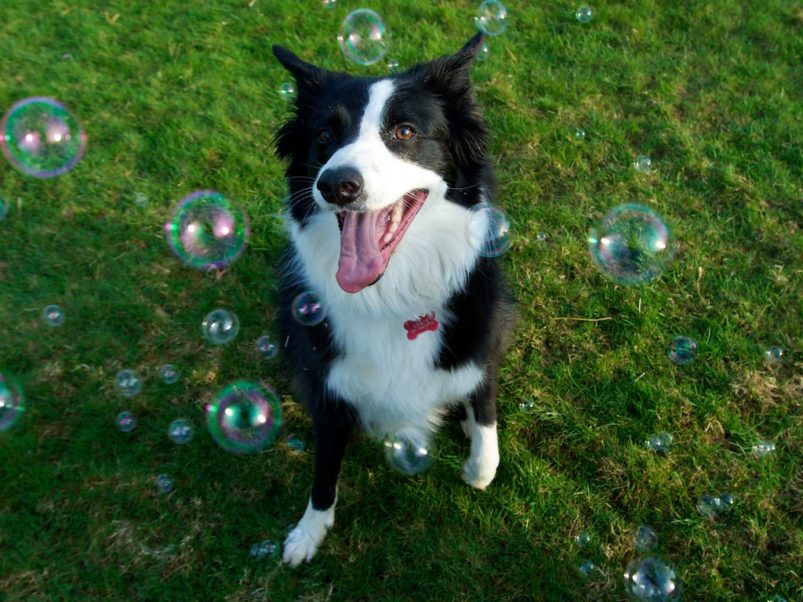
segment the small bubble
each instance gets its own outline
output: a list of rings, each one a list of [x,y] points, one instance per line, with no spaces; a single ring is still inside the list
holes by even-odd
[[[582,128],[577,128],[575,132],[575,137],[577,140],[581,140],[581,141],[586,139],[586,131]]]
[[[174,488],[174,484],[171,478],[166,474],[159,474],[155,480],[158,492],[160,493],[165,494],[172,492]]]
[[[215,345],[224,345],[229,343],[235,338],[239,331],[239,321],[236,315],[224,309],[216,309],[209,313],[204,319],[202,323],[202,332],[205,339]]]
[[[657,534],[653,528],[647,525],[640,525],[636,533],[635,540],[635,545],[636,549],[642,552],[647,552],[653,550],[657,545],[658,538]]]
[[[304,451],[306,446],[304,442],[301,438],[296,435],[292,433],[286,437],[285,441],[290,448],[294,453],[298,454]]]
[[[490,47],[487,39],[484,39],[479,50],[476,55],[475,60],[478,61],[487,61],[490,51]]]
[[[188,443],[192,440],[194,433],[193,427],[189,420],[182,418],[174,420],[169,426],[168,431],[168,436],[174,443],[182,445]]]
[[[174,384],[179,380],[180,374],[177,368],[171,364],[165,364],[159,368],[159,372],[160,378],[165,384]]]
[[[279,546],[268,540],[266,540],[251,546],[251,556],[258,560],[262,560],[266,558],[275,558],[278,554]]]
[[[578,8],[575,14],[577,21],[581,23],[586,24],[590,22],[592,18],[592,10],[589,6],[583,5]]]
[[[145,208],[148,204],[149,200],[147,195],[141,192],[136,192],[134,196],[134,201],[135,205],[141,208]]]
[[[652,169],[652,161],[650,157],[643,155],[641,155],[636,158],[633,165],[637,172],[642,173],[649,173]]]
[[[279,90],[279,95],[283,100],[288,101],[292,101],[296,96],[296,92],[295,85],[290,82],[285,82],[280,85]]]
[[[6,201],[0,197],[0,221],[3,221],[8,214],[10,208],[10,204]]]
[[[396,471],[408,476],[419,474],[427,470],[431,467],[433,459],[432,449],[419,433],[401,431],[394,436],[384,442],[385,455],[389,465]]]
[[[274,359],[278,353],[278,347],[269,336],[265,335],[258,337],[256,344],[257,350],[264,359],[269,360]]]
[[[394,58],[389,58],[387,61],[387,67],[390,73],[394,74],[398,73],[400,66],[399,61]]]
[[[775,365],[780,363],[783,361],[785,353],[783,348],[779,346],[772,346],[764,352],[765,361],[771,365]]]
[[[589,560],[583,560],[578,567],[578,572],[583,578],[587,578],[595,571],[597,567],[593,561]]]
[[[293,301],[291,307],[291,314],[298,323],[305,326],[314,326],[320,324],[326,318],[326,308],[318,296],[314,292],[307,291],[297,296]]]
[[[547,234],[544,232],[538,232],[536,236],[537,243],[538,242],[546,242],[548,238]]]
[[[664,455],[668,453],[671,449],[673,441],[673,436],[667,432],[659,432],[648,437],[644,444],[650,450],[659,454]]]
[[[684,336],[679,336],[672,341],[667,352],[668,356],[672,362],[678,365],[685,365],[690,363],[697,357],[698,351],[697,343],[691,338]]]
[[[65,320],[65,314],[61,307],[57,305],[49,305],[43,309],[43,318],[46,324],[51,327],[56,327],[62,325]]]
[[[680,582],[674,570],[666,563],[658,559],[649,557],[642,559],[634,559],[627,566],[624,575],[626,590],[634,599],[653,602],[667,602],[679,600],[681,592]]]
[[[493,36],[501,34],[506,30],[507,24],[507,11],[505,5],[498,0],[486,0],[480,4],[477,15],[474,18],[476,27],[485,34]]]
[[[579,547],[584,548],[588,546],[592,540],[591,534],[587,532],[583,532],[574,537],[575,542]]]
[[[528,400],[519,404],[519,408],[522,410],[527,411],[533,410],[535,407],[535,402],[532,400]]]
[[[770,455],[775,452],[776,446],[774,442],[768,441],[758,441],[752,448],[752,453],[755,458],[759,459]]]
[[[142,381],[138,373],[130,369],[124,369],[117,372],[116,377],[116,384],[122,395],[126,397],[131,397],[136,395],[142,390]]]
[[[697,509],[700,514],[708,518],[714,518],[729,512],[734,504],[734,500],[733,496],[727,493],[723,493],[718,496],[714,496],[706,495],[702,496],[697,505]]]
[[[116,420],[116,424],[118,428],[121,432],[126,433],[130,432],[136,428],[137,424],[137,419],[132,413],[127,411],[123,411],[117,415]]]

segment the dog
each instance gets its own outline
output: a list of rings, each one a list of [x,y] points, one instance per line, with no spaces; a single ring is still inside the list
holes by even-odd
[[[291,370],[293,387],[312,418],[314,438],[314,480],[305,513],[286,538],[282,560],[293,567],[312,559],[334,519],[338,477],[348,440],[358,429],[378,438],[400,433],[425,446],[452,407],[463,413],[463,429],[471,440],[470,456],[462,468],[463,481],[482,490],[493,481],[499,462],[496,416],[497,371],[515,318],[514,302],[502,280],[497,258],[483,252],[481,241],[490,225],[485,208],[493,201],[494,178],[487,154],[487,127],[479,111],[470,82],[469,69],[483,42],[479,33],[457,52],[382,78],[355,77],[313,66],[279,45],[272,48],[276,59],[295,77],[297,88],[293,114],[280,129],[275,139],[278,157],[287,161],[286,176],[289,191],[286,220],[290,243],[280,265],[279,314],[281,341]],[[293,318],[293,302],[304,292],[315,294],[326,314],[322,322],[306,326]]]

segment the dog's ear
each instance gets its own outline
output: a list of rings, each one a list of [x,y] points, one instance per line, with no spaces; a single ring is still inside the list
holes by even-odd
[[[440,60],[447,62],[452,70],[459,71],[467,71],[473,61],[481,50],[484,39],[483,33],[478,32],[454,55],[444,57]]]
[[[324,70],[302,60],[288,49],[275,44],[272,48],[274,55],[281,63],[295,78],[300,88],[303,86],[313,88],[320,85],[324,72]]]

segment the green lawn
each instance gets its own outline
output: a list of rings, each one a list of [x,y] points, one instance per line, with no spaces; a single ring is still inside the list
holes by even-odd
[[[0,3],[0,113],[21,98],[38,95],[58,97],[78,115],[90,137],[86,155],[73,172],[48,181],[25,177],[0,158],[0,194],[12,207],[0,226],[0,369],[15,374],[27,390],[29,410],[18,424],[0,435],[0,600],[622,600],[624,567],[634,555],[633,532],[644,522],[659,532],[658,554],[678,570],[687,600],[803,600],[801,361],[801,183],[803,11],[789,0],[597,3],[592,23],[582,25],[573,18],[577,2],[510,2],[508,32],[491,40],[488,60],[475,66],[474,79],[491,131],[501,206],[513,221],[514,244],[502,261],[521,305],[522,321],[500,376],[500,464],[496,482],[485,492],[472,491],[458,477],[468,446],[455,426],[443,430],[434,469],[419,478],[404,478],[386,467],[379,444],[363,439],[351,446],[341,477],[337,521],[313,564],[294,570],[249,556],[252,543],[281,539],[305,508],[312,475],[311,452],[296,454],[283,441],[259,456],[234,456],[220,450],[204,429],[202,407],[221,386],[240,378],[268,380],[283,394],[286,428],[309,442],[310,422],[290,395],[283,361],[262,362],[253,348],[258,335],[275,332],[275,267],[285,239],[280,219],[283,165],[273,156],[272,137],[288,110],[277,89],[288,77],[269,51],[276,42],[325,67],[381,76],[385,68],[346,64],[334,40],[341,20],[352,9],[367,5],[381,12],[392,34],[390,54],[404,66],[458,49],[473,33],[474,1],[340,2],[329,11],[318,2],[234,1],[13,0]],[[586,231],[612,206],[627,202],[647,204],[665,216],[679,241],[675,260],[661,277],[642,287],[620,287],[599,274],[586,252]],[[222,275],[197,273],[177,262],[165,245],[161,227],[176,200],[200,187],[220,190],[248,211],[253,229],[247,253]],[[240,316],[241,335],[227,348],[211,348],[199,335],[203,315],[221,305]],[[694,510],[701,495],[726,491],[737,500],[730,515],[711,521]],[[697,339],[700,357],[683,368],[667,360],[666,347],[677,334]],[[127,400],[114,390],[114,374],[127,366],[147,376],[142,394]],[[197,432],[192,444],[177,447],[165,437],[168,423],[179,415],[193,419]],[[675,435],[675,448],[664,458],[644,448],[644,438],[663,429]],[[44,326],[40,311],[51,302],[63,306],[68,320],[58,329]],[[184,378],[173,387],[160,383],[154,370],[165,361],[180,366]],[[114,417],[125,408],[139,416],[139,427],[127,436],[115,430]],[[777,442],[776,454],[758,461],[749,452],[759,438]],[[786,349],[786,362],[769,368],[762,354],[773,343]],[[164,471],[177,481],[172,495],[158,495],[153,478]],[[655,170],[637,174],[631,163],[640,153],[651,156]],[[584,580],[575,568],[589,557],[600,569]],[[572,538],[584,530],[594,536],[588,549],[580,550]],[[137,192],[150,199],[144,209],[133,202]]]

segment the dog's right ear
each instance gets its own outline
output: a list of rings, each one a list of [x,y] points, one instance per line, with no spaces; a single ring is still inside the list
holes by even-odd
[[[302,60],[288,49],[278,45],[273,45],[272,50],[275,56],[282,64],[295,78],[299,86],[315,87],[320,84],[324,70]]]

